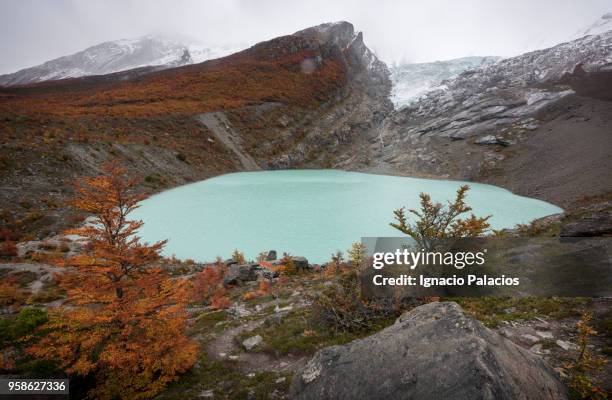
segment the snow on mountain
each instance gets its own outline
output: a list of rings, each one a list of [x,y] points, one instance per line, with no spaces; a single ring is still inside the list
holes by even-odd
[[[533,115],[543,107],[573,93],[565,85],[553,86],[572,73],[589,74],[612,71],[612,30],[599,35],[591,35],[552,47],[523,54],[519,56],[504,59],[490,65],[466,71],[451,79],[446,80],[440,87],[430,91],[408,107],[397,112],[399,116],[406,117],[404,123],[410,124],[413,119],[427,122],[411,125],[409,132],[419,134],[434,132],[438,135],[461,139],[476,135],[481,132],[494,130],[498,125],[513,123],[522,124],[526,126],[533,124]]]
[[[149,66],[157,66],[170,67],[202,62],[209,59],[218,58],[232,53],[242,48],[237,46],[229,46],[214,48],[207,47],[191,41],[182,41],[162,36],[147,35],[139,38],[118,40],[101,43],[74,54],[48,61],[40,65],[24,69],[10,74],[0,75],[0,86],[7,86],[32,83],[36,82],[93,75],[100,75]]]
[[[577,39],[589,35],[597,35],[612,30],[612,12],[608,12],[599,19],[592,24],[577,31],[570,39],[571,40]]]
[[[391,68],[391,79],[393,83],[391,99],[397,109],[412,103],[428,92],[438,87],[445,80],[453,77],[465,71],[490,65],[498,61],[500,57],[489,56],[485,57],[478,57],[474,56],[455,59],[425,63],[400,64]]]

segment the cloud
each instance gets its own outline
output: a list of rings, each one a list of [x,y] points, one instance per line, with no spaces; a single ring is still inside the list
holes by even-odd
[[[419,62],[473,55],[512,55],[537,48],[549,46],[568,38],[578,29],[591,23],[610,8],[607,0],[538,0],[466,0],[459,2],[451,0],[405,1],[385,0],[210,0],[206,1],[196,0],[22,0],[0,2],[0,73],[7,73],[60,56],[70,54],[104,41],[155,33],[175,33],[194,37],[209,45],[244,43],[251,44],[324,22],[342,20],[350,21],[364,33],[366,43],[386,62],[410,61]]]

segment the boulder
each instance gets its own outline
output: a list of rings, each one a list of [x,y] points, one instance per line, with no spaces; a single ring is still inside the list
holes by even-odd
[[[271,280],[278,277],[279,273],[276,271],[272,271],[269,269],[258,265],[254,270],[260,279],[266,279]]]
[[[265,261],[273,261],[277,259],[277,254],[276,250],[270,250],[267,255],[265,259]]]
[[[242,343],[243,347],[248,351],[250,351],[259,346],[263,342],[263,338],[259,335],[258,335],[245,339]]]
[[[307,258],[299,256],[294,256],[296,257],[292,257],[292,258],[296,271],[302,271],[307,270],[309,266]]]
[[[567,399],[567,390],[556,374],[541,358],[518,346],[464,314],[459,306],[452,302],[434,303],[423,305],[405,313],[391,326],[373,335],[342,346],[333,346],[319,350],[294,376],[290,391],[290,398],[295,399],[516,399]]]
[[[257,272],[260,267],[255,263],[250,263],[246,264],[233,264],[229,266],[228,271],[224,279],[224,284],[239,284],[243,282],[250,281],[256,281],[259,276]]]
[[[512,144],[511,142],[502,138],[492,135],[487,135],[482,137],[475,140],[475,143],[481,145],[500,145],[506,147]]]

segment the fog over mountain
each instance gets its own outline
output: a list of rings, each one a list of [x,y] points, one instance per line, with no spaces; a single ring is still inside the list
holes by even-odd
[[[252,44],[324,22],[343,20],[351,21],[358,29],[367,33],[367,44],[386,62],[426,62],[464,57],[489,55],[510,56],[545,47],[567,40],[575,33],[609,11],[609,0],[564,1],[544,0],[536,2],[525,0],[509,2],[501,1],[471,0],[459,3],[447,0],[435,0],[424,3],[391,1],[341,0],[331,2],[321,0],[287,2],[278,0],[252,1],[241,0],[177,1],[112,0],[101,2],[82,2],[70,0],[24,0],[17,2],[0,2],[0,73],[9,73],[77,52],[100,43],[161,33],[176,33],[196,37],[205,47],[216,47],[236,43]]]

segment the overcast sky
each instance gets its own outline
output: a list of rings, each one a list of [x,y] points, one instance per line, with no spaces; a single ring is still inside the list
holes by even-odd
[[[612,11],[611,0],[406,0],[402,1],[382,0],[145,0],[0,0],[0,73],[6,73],[79,51],[103,41],[135,37],[150,33],[174,33],[194,37],[209,45],[238,44],[251,44],[324,22],[346,20],[363,32],[366,43],[386,62],[423,62],[473,55],[515,55],[525,51],[549,46],[568,38],[577,30],[592,23],[606,12]]]

